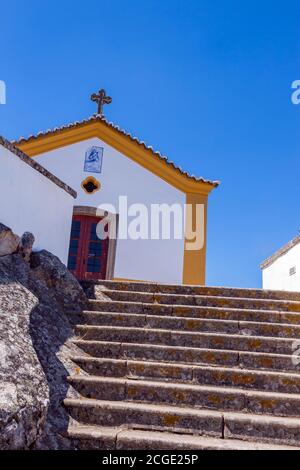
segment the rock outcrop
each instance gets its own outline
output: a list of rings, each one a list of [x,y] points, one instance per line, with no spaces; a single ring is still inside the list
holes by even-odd
[[[1,223],[0,224],[0,256],[3,256],[15,253],[17,251],[20,240],[18,236],[14,234],[10,228]]]
[[[46,420],[49,401],[49,390],[46,378],[34,348],[30,334],[30,315],[38,305],[38,299],[34,294],[19,282],[13,274],[14,269],[23,271],[22,260],[13,256],[8,256],[0,259],[0,449],[23,449],[30,448],[37,440],[41,434]]]
[[[29,232],[25,232],[21,238],[18,248],[18,251],[24,259],[25,261],[29,262],[32,251],[33,246],[35,239],[34,235],[33,234]]]
[[[73,325],[77,320],[86,301],[85,295],[80,285],[58,258],[46,251],[32,253],[29,257],[28,253],[16,253],[0,257],[0,449],[67,449],[73,447],[72,441],[65,436],[69,419],[62,405],[62,401],[66,397],[68,389],[66,377],[74,371],[74,365],[69,358],[72,353],[76,353],[76,346],[65,345],[66,341],[73,336]],[[4,234],[2,239],[13,240],[11,233],[0,226],[0,238]],[[31,250],[30,243],[21,245]]]

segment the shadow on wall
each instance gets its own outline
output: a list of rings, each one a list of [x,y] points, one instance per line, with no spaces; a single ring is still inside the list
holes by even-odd
[[[78,349],[73,345],[66,345],[67,340],[74,336],[74,324],[78,323],[81,312],[87,302],[82,288],[59,259],[46,251],[31,254],[29,264],[18,254],[0,257],[0,430],[0,449],[66,449],[73,448],[73,444],[66,436],[69,417],[61,403],[67,395],[72,396],[75,392],[70,390],[66,379],[69,374],[74,373],[75,366],[69,359],[70,355],[78,353]]]

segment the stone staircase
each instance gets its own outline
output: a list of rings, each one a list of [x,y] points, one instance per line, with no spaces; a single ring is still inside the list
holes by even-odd
[[[86,283],[84,287],[89,295],[89,310],[83,313],[84,324],[77,326],[77,337],[73,341],[82,353],[72,359],[77,365],[77,373],[68,379],[76,395],[64,401],[71,418],[68,433],[81,449],[173,449],[287,449],[300,448],[300,366],[293,362],[293,343],[300,335],[300,293],[239,289],[161,285],[155,284],[102,281],[98,283]]]

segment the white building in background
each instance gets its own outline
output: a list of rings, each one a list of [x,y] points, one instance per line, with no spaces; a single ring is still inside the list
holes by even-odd
[[[20,236],[26,231],[34,233],[35,239],[34,250],[46,249],[60,258],[62,262],[67,263],[74,201],[76,197],[76,192],[35,161],[19,150],[8,141],[0,136],[0,222],[12,229],[13,232]]]
[[[300,293],[300,236],[297,236],[287,244],[275,253],[261,264],[263,283],[263,288],[276,290],[299,291]]]

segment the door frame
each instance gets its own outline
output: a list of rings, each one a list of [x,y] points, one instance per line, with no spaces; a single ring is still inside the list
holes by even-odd
[[[107,263],[105,279],[110,280],[114,278],[115,265],[117,245],[117,235],[116,238],[109,238],[107,261]],[[107,214],[104,213],[104,211],[99,213],[99,211],[96,207],[86,206],[74,206],[73,211],[73,216],[81,215],[86,216],[99,217],[99,219]],[[111,221],[108,225],[114,224],[116,233],[118,235],[119,214],[115,214],[109,213],[109,218]],[[109,231],[113,228],[109,226]]]

